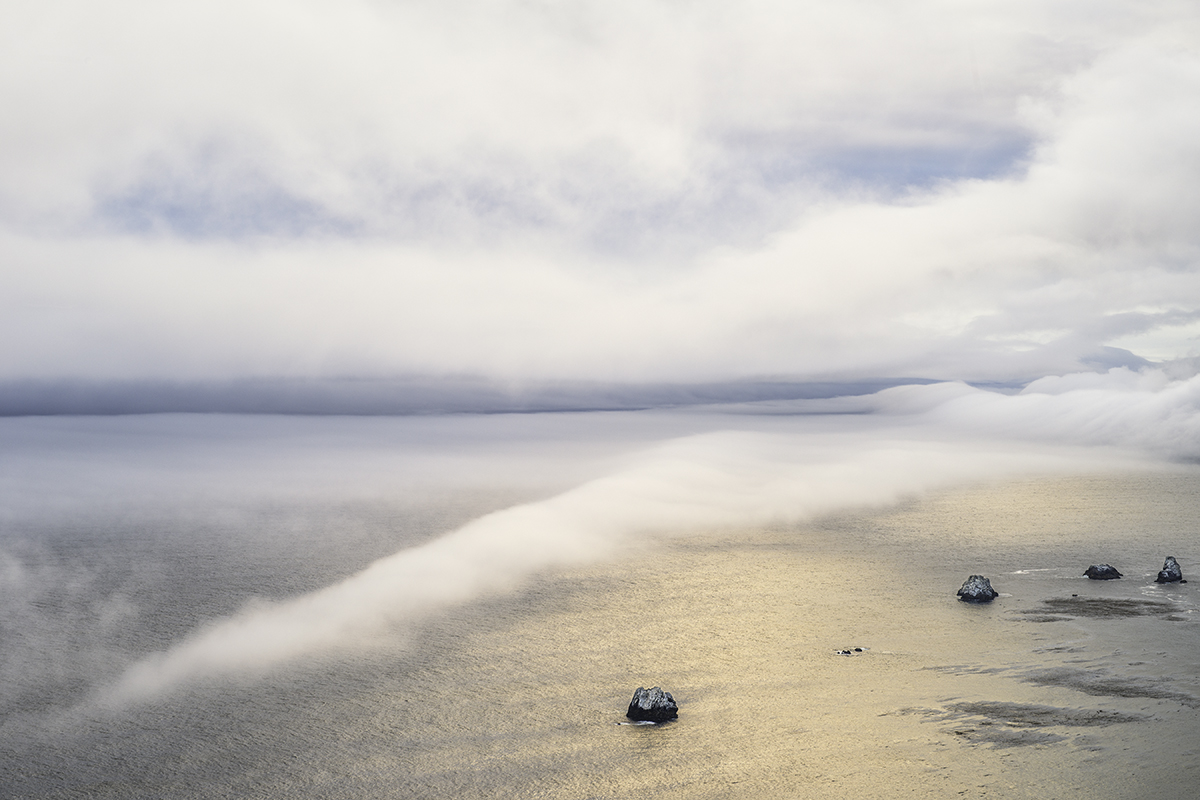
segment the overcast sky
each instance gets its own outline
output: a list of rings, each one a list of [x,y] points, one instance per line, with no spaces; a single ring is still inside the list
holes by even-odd
[[[811,380],[898,377],[1004,381],[1200,357],[1200,9],[1192,2],[785,2],[474,0],[419,2],[212,0],[203,3],[69,2],[5,3],[0,23],[0,379],[179,380],[473,375],[502,380],[704,381],[773,376]],[[1186,360],[1170,367],[1178,378],[1196,373]]]

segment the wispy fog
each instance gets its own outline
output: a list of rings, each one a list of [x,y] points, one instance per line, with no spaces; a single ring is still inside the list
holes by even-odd
[[[2,422],[5,538],[0,586],[5,595],[5,625],[24,645],[4,651],[10,707],[47,678],[30,667],[54,665],[65,698],[114,704],[147,699],[192,681],[249,680],[311,657],[399,642],[441,611],[520,587],[551,571],[613,557],[665,537],[802,520],[859,507],[877,507],[939,488],[1016,476],[1160,468],[1200,457],[1200,381],[1115,370],[1104,376],[1066,376],[1012,396],[953,384],[897,387],[864,397],[739,404],[686,411],[368,418],[193,416],[11,418]],[[203,574],[175,575],[174,561],[203,565]]]

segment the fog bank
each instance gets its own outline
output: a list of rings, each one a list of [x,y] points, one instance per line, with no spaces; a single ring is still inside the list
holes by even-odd
[[[226,620],[213,622],[168,650],[139,661],[102,694],[106,703],[150,697],[188,680],[231,676],[246,679],[310,654],[365,647],[424,623],[440,610],[525,585],[541,573],[596,561],[635,547],[650,547],[658,537],[787,521],[800,522],[844,510],[881,506],[932,490],[1007,477],[1155,468],[1200,457],[1200,379],[1173,382],[1161,375],[1111,372],[1104,382],[1086,378],[1036,386],[1021,395],[1003,395],[954,384],[896,387],[866,398],[814,401],[855,413],[825,414],[768,404],[656,420],[649,430],[681,425],[693,432],[653,442],[633,437],[601,475],[545,499],[495,511],[442,536],[378,560],[360,573],[311,594],[272,604],[255,603]]]

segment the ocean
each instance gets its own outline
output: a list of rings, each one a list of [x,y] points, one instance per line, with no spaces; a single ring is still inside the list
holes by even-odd
[[[1192,578],[1199,562],[1200,468],[1088,449],[1014,458],[1037,448],[996,446],[991,461],[975,441],[932,444],[929,435],[849,416],[832,418],[638,412],[359,419],[188,416],[0,420],[4,497],[0,533],[0,796],[18,798],[742,798],[1141,798],[1182,795],[1200,784],[1200,583],[1158,585],[1153,578],[1170,554]],[[630,725],[623,714],[636,687],[658,686],[674,694],[680,718],[664,725]],[[954,593],[970,574],[986,575],[1001,596],[988,606],[959,603]],[[1097,562],[1117,566],[1123,579],[1091,582],[1082,572]]]

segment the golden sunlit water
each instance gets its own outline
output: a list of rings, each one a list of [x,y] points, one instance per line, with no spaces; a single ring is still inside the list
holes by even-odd
[[[334,653],[236,685],[198,683],[171,697],[121,711],[87,713],[68,724],[5,724],[8,794],[28,797],[805,798],[1001,797],[1006,798],[1145,798],[1189,791],[1200,783],[1200,634],[1196,594],[1200,582],[1165,586],[1152,582],[1166,554],[1179,557],[1186,577],[1196,573],[1200,473],[1182,470],[1127,476],[1022,481],[943,493],[880,512],[846,514],[805,525],[702,531],[651,545],[607,564],[541,578],[525,589],[455,609],[369,653]],[[681,707],[678,721],[658,726],[621,725],[634,688],[656,684],[671,692]],[[1002,596],[986,607],[957,602],[954,591],[972,573],[987,575]],[[1088,581],[1081,573],[1092,563],[1112,563],[1126,575],[1119,581]]]

